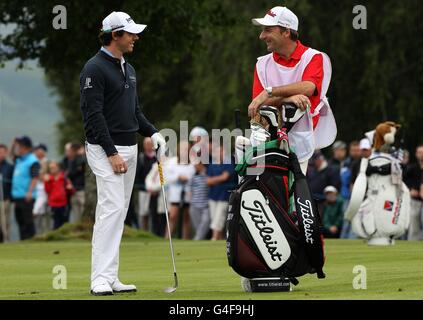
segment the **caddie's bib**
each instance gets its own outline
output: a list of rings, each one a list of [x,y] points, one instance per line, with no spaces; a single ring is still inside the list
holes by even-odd
[[[289,140],[291,145],[294,149],[300,162],[304,162],[310,159],[316,149],[324,148],[330,145],[335,141],[337,130],[335,120],[326,95],[331,80],[332,70],[330,59],[326,54],[308,47],[295,67],[286,67],[279,64],[273,59],[273,53],[258,58],[256,68],[258,77],[263,87],[275,87],[287,85],[302,81],[304,71],[315,55],[322,54],[324,75],[322,85],[320,97],[320,102],[311,115],[309,109],[305,114],[294,126],[289,133]],[[320,118],[316,127],[313,132],[312,117],[320,114]]]

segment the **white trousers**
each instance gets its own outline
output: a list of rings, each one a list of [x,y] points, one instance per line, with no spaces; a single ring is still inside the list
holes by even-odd
[[[96,177],[97,191],[97,203],[95,215],[95,222],[93,230],[92,251],[91,289],[100,284],[107,283],[111,285],[118,279],[119,255],[119,249],[124,226],[124,221],[126,217],[129,205],[135,177],[137,160],[137,145],[131,146],[115,146],[119,154],[127,164],[129,170],[124,174],[115,174],[109,161],[103,149],[100,145],[87,144],[86,149],[88,163]]]

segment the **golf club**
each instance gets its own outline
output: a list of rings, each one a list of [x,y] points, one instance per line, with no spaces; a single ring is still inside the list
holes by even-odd
[[[164,188],[164,178],[162,166],[160,160],[160,152],[158,152],[157,155],[157,160],[160,179],[160,182],[162,191],[165,210],[167,225],[169,239],[171,254],[173,266],[174,276],[174,286],[172,287],[168,287],[164,289],[164,292],[169,293],[175,292],[178,286],[178,282],[175,262],[174,253],[171,235],[169,219],[169,214],[168,212],[166,196]]]

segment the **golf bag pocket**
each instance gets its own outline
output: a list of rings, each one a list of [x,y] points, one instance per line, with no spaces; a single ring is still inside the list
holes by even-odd
[[[227,253],[229,265],[240,275],[247,278],[274,277],[284,277],[293,278],[312,272],[305,248],[302,244],[302,240],[295,213],[289,214],[288,205],[289,201],[288,178],[288,171],[285,166],[266,164],[264,171],[259,175],[248,175],[244,179],[232,193],[229,200],[227,227]]]

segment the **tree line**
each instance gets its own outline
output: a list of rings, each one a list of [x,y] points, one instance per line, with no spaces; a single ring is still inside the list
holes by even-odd
[[[139,96],[145,115],[159,128],[179,128],[179,120],[189,120],[190,126],[201,125],[207,128],[233,128],[233,110],[242,109],[243,123],[247,126],[247,106],[251,100],[253,71],[257,57],[267,54],[265,45],[258,38],[261,29],[251,25],[251,18],[264,16],[268,9],[281,3],[259,0],[232,1],[228,0],[153,0],[99,1],[89,0],[61,1],[67,12],[67,30],[57,30],[52,27],[54,1],[24,1],[0,0],[0,23],[14,23],[17,29],[11,34],[0,38],[0,63],[18,57],[23,65],[26,59],[38,59],[41,67],[45,70],[47,82],[60,95],[59,107],[64,119],[57,125],[61,146],[68,140],[83,141],[84,136],[79,108],[79,74],[85,62],[100,49],[97,37],[102,19],[112,11],[126,11],[136,21],[149,25],[137,43],[134,53],[126,58],[137,70]],[[360,1],[367,11],[367,29],[356,30],[353,26],[355,1],[314,0],[287,0],[282,3],[295,12],[300,20],[300,39],[304,44],[325,52],[330,56],[333,67],[332,81],[328,94],[338,125],[338,138],[347,141],[361,138],[364,132],[371,130],[380,122],[390,120],[401,123],[405,147],[411,150],[418,144],[423,142],[419,126],[423,123],[422,94],[420,89],[423,85],[422,69],[423,43],[423,24],[419,21],[423,10],[423,2],[416,0],[399,1],[393,0]]]

